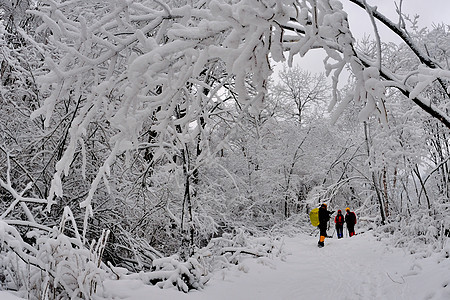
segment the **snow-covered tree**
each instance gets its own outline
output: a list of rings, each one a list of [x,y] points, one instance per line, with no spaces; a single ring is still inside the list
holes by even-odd
[[[288,52],[288,64],[296,54],[302,55],[314,48],[323,48],[328,56],[325,67],[328,73],[333,73],[334,87],[343,68],[349,64],[356,77],[356,87],[352,98],[363,103],[362,120],[374,113],[382,122],[386,122],[385,89],[392,86],[400,91],[423,109],[447,125],[448,117],[438,104],[433,104],[420,93],[427,84],[437,79],[445,89],[446,74],[407,34],[404,29],[395,25],[364,2],[353,1],[365,9],[373,19],[378,19],[402,38],[422,65],[410,74],[393,73],[384,63],[379,50],[373,59],[354,47],[354,43],[343,8],[338,1],[303,1],[296,3],[288,1],[242,1],[229,3],[225,1],[169,2],[138,2],[131,4],[103,2],[92,4],[81,1],[62,4],[44,1],[32,14],[41,17],[44,23],[36,31],[50,30],[49,42],[60,50],[58,57],[46,56],[46,62],[49,72],[39,78],[41,94],[48,95],[33,116],[45,115],[45,125],[49,126],[57,101],[67,95],[80,101],[80,108],[70,127],[67,147],[57,165],[48,199],[49,207],[55,202],[53,196],[63,196],[61,180],[63,174],[67,174],[78,145],[85,148],[86,139],[82,137],[88,126],[97,118],[107,121],[112,133],[110,140],[111,150],[92,183],[87,197],[80,204],[87,209],[87,217],[91,214],[91,203],[99,183],[106,178],[117,155],[142,147],[141,135],[148,121],[155,139],[144,147],[155,147],[153,159],[157,161],[161,156],[173,157],[172,151],[180,152],[185,165],[189,163],[185,141],[197,136],[208,122],[207,105],[213,106],[222,87],[229,82],[224,78],[231,78],[239,104],[255,112],[264,99],[267,77],[270,73],[269,54],[276,61],[285,60],[284,53]],[[188,179],[197,167],[185,167],[185,175]],[[340,103],[343,108],[351,97],[347,97]],[[414,81],[418,76],[425,76],[428,80]],[[213,71],[223,64],[220,75]],[[98,19],[99,8],[103,9],[104,15]],[[334,92],[334,101],[339,101],[338,93]],[[246,78],[251,77],[251,90]],[[184,195],[188,203],[190,191]],[[189,178],[185,184],[188,190]]]
[[[396,194],[411,196],[411,184],[418,184],[418,201],[425,199],[428,209],[434,206],[429,194],[436,191],[442,202],[448,202],[449,185],[448,158],[449,99],[448,32],[444,26],[429,32],[408,30],[402,14],[397,25],[363,0],[350,0],[373,20],[376,42],[365,49],[356,45],[341,3],[334,0],[195,0],[85,1],[44,0],[40,1],[2,1],[0,26],[1,118],[0,170],[5,226],[19,226],[24,237],[30,228],[49,240],[75,238],[74,260],[90,245],[89,240],[105,237],[103,227],[111,229],[111,248],[105,245],[105,256],[134,269],[151,268],[144,260],[158,260],[162,255],[177,252],[184,258],[194,255],[196,247],[208,240],[229,217],[239,216],[246,220],[275,221],[274,215],[288,217],[314,185],[325,188],[325,199],[342,193],[341,203],[346,203],[348,195],[359,204],[368,202],[361,195],[376,190],[381,215],[399,204]],[[326,52],[324,70],[332,79],[331,114],[338,127],[351,121],[339,119],[350,107],[371,131],[354,130],[354,140],[331,134],[319,115],[317,124],[303,124],[300,132],[293,131],[290,123],[277,124],[279,109],[267,95],[272,66],[270,62],[292,64],[295,55],[302,56],[315,48]],[[405,42],[395,49],[379,40],[376,20]],[[354,84],[343,97],[337,88],[340,76],[347,66],[354,75]],[[295,98],[296,111],[302,122],[307,98]],[[72,230],[52,231],[52,226],[67,220],[73,221]],[[42,252],[31,250],[32,242],[21,241],[22,249],[28,249],[36,259]],[[419,163],[414,156],[417,150],[427,158]],[[398,158],[403,158],[401,169],[392,165]],[[401,174],[403,189],[395,190]],[[315,143],[324,134],[328,141]],[[155,248],[150,244],[154,241],[163,241]],[[77,288],[68,284],[67,294]],[[424,140],[427,149],[417,147]],[[96,261],[98,274],[103,266]],[[319,144],[322,152],[313,150]]]
[[[322,114],[326,107],[326,103],[330,96],[329,94],[330,88],[323,74],[314,75],[307,71],[303,71],[298,65],[291,68],[284,67],[277,75],[277,83],[270,91],[271,95],[277,98],[281,109],[285,110],[284,115],[278,115],[278,117],[291,118],[297,120],[298,124],[308,123],[307,120]]]

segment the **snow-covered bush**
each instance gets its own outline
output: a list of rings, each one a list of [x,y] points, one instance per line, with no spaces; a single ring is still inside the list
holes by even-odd
[[[228,233],[225,234],[221,237],[213,238],[207,246],[197,251],[197,254],[201,256],[203,260],[209,267],[212,270],[220,268],[227,268],[233,265],[239,265],[244,258],[251,257],[261,258],[268,257],[279,257],[284,258],[283,244],[279,238],[267,236],[259,237],[250,235],[248,232],[242,229],[237,229],[234,234]]]
[[[30,230],[26,235],[26,242],[18,230],[4,221],[0,221],[1,248],[0,259],[1,263],[0,267],[5,278],[5,289],[17,290],[19,294],[28,299],[90,299],[95,294],[102,291],[99,287],[108,275],[107,269],[100,263],[108,234],[106,230],[98,241],[93,241],[88,249],[84,247],[76,227],[75,221],[69,209],[66,208],[59,228],[54,228],[48,232],[38,229]],[[71,222],[74,227],[69,230],[74,232],[74,238],[64,234],[66,222]]]
[[[210,277],[207,272],[207,270],[194,258],[190,258],[185,262],[181,262],[178,256],[174,255],[175,256],[154,260],[152,264],[152,271],[142,275],[144,282],[152,284],[162,288],[167,288],[175,286],[179,290],[185,292],[194,289],[201,289],[208,281]]]
[[[196,255],[197,256],[189,258],[185,261],[182,261],[178,255],[171,255],[173,256],[156,259],[153,260],[151,270],[147,272],[142,271],[138,273],[130,273],[124,268],[118,268],[112,267],[112,269],[117,276],[117,280],[141,280],[144,284],[151,285],[155,285],[163,289],[173,288],[186,293],[191,290],[194,289],[198,290],[203,288],[210,278],[210,274],[204,264],[200,263],[199,260],[200,256]]]
[[[153,260],[151,270],[147,272],[131,273],[124,269],[116,268],[112,267],[119,280],[139,279],[144,283],[150,285],[155,285],[161,288],[175,288],[180,291],[187,292],[193,289],[202,289],[209,280],[213,271],[219,269],[236,267],[240,270],[245,270],[245,266],[241,263],[248,258],[257,258],[263,263],[271,264],[267,260],[274,257],[281,257],[283,260],[285,255],[282,240],[275,238],[253,236],[243,229],[238,229],[233,233],[226,233],[221,237],[213,238],[207,246],[196,250],[194,255],[183,262],[178,255],[156,259]]]
[[[435,252],[445,251],[444,250],[450,239],[449,229],[450,227],[450,206],[448,201],[437,202],[433,209],[416,209],[411,212],[411,217],[407,218],[399,218],[383,226],[377,228],[376,232],[381,239],[385,239],[389,243],[399,247],[404,247],[412,254],[416,254],[420,256],[428,256]]]

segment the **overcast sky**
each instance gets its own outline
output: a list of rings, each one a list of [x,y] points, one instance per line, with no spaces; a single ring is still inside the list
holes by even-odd
[[[431,29],[433,24],[444,23],[450,25],[450,0],[403,0],[402,9],[403,13],[412,16],[419,15],[419,27],[427,27]],[[374,40],[374,32],[369,18],[367,14],[364,10],[347,0],[341,0],[344,6],[344,10],[347,12],[351,30],[355,38],[360,39],[366,34]],[[322,50],[314,50],[307,54],[304,58],[300,59],[297,55],[294,61],[298,63],[303,68],[313,72],[324,72],[323,63],[324,54]],[[377,10],[382,13],[392,21],[397,23],[398,19],[395,8],[395,2],[399,4],[400,0],[366,0],[370,6],[377,6]],[[380,34],[383,42],[401,42],[398,38],[385,29],[384,25],[378,24]]]
[[[403,0],[402,7],[402,12],[412,18],[415,15],[419,15],[419,26],[431,28],[433,24],[443,23],[450,24],[450,0]],[[373,38],[373,32],[368,15],[359,7],[349,1],[343,0],[344,9],[348,12],[350,27],[356,38],[360,38],[366,33],[370,34]],[[396,23],[398,20],[395,3],[399,3],[399,0],[365,0],[372,6],[377,6],[377,10]],[[391,39],[394,37],[387,35],[383,25],[379,25],[382,38]]]

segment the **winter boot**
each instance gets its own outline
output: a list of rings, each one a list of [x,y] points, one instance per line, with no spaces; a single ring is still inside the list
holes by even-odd
[[[318,243],[318,247],[320,247],[320,248],[324,246],[324,244],[325,236],[323,236],[321,235]]]

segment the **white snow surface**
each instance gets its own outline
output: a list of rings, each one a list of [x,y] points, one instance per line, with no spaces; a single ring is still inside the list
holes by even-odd
[[[224,269],[215,272],[204,290],[190,292],[185,294],[174,289],[160,289],[154,286],[145,285],[138,280],[105,281],[105,288],[109,299],[126,299],[130,300],[149,299],[191,299],[195,300],[212,299],[216,300],[225,299],[267,300],[278,299],[381,299],[386,300],[395,299],[436,299],[441,300],[450,299],[450,258],[446,257],[450,249],[448,239],[446,247],[447,252],[435,253],[429,257],[421,258],[407,253],[402,249],[393,247],[377,240],[370,231],[350,238],[326,238],[324,248],[317,248],[317,237],[304,234],[283,238],[285,256],[269,258],[248,258],[232,269]],[[0,292],[0,299],[16,300],[10,294]]]
[[[16,296],[11,293],[4,291],[0,291],[0,299],[3,300],[21,300],[24,298],[20,298]]]

